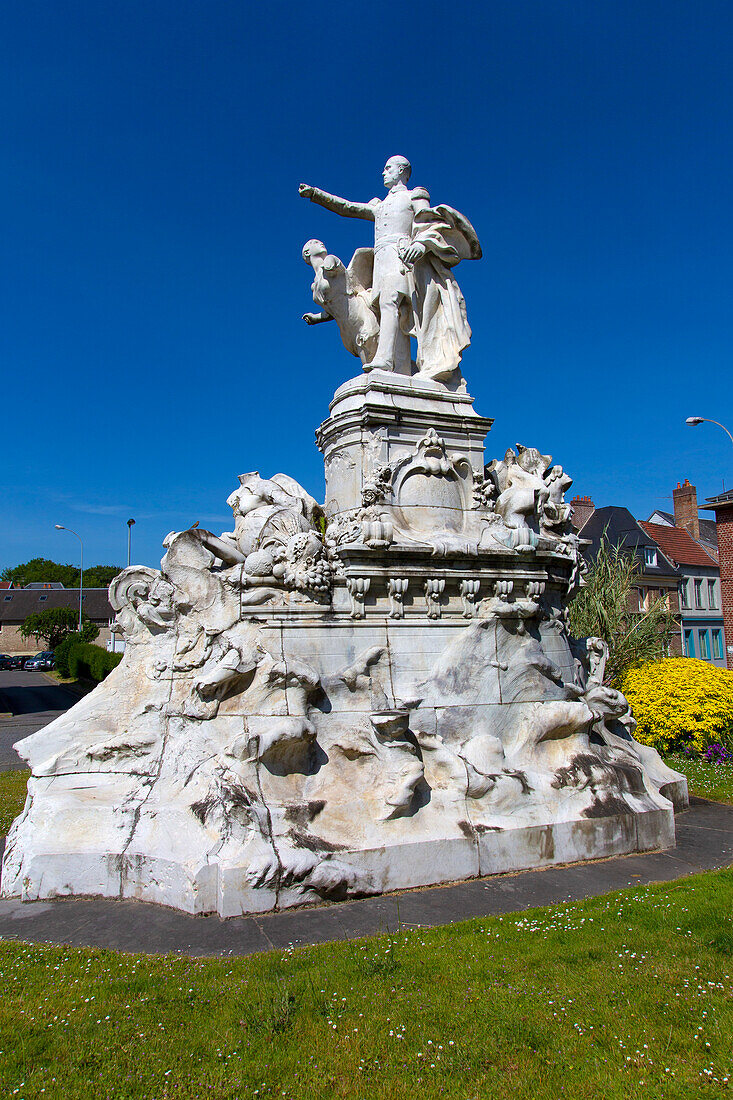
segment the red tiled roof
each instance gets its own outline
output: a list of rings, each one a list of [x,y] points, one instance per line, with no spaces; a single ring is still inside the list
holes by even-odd
[[[672,559],[675,563],[707,567],[714,566],[718,564],[712,556],[704,550],[702,546],[692,538],[686,529],[640,521],[640,525],[657,543],[667,557]]]

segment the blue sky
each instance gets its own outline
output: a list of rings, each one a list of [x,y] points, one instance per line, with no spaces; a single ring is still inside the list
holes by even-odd
[[[413,183],[468,215],[482,240],[484,259],[459,268],[474,336],[463,367],[479,413],[495,418],[486,460],[518,441],[552,454],[598,504],[624,504],[643,519],[656,507],[671,507],[671,488],[688,476],[702,497],[733,485],[733,448],[714,426],[684,427],[686,415],[711,416],[733,427],[733,279],[733,7],[728,0],[583,0],[425,3],[251,4],[230,0],[25,3],[6,6],[0,21],[3,246],[0,341],[5,475],[0,567],[38,556],[75,561],[77,540],[53,529],[60,522],[83,535],[87,562],[125,562],[127,519],[135,516],[133,559],[157,565],[164,534],[196,521],[220,531],[229,526],[225,500],[241,471],[288,472],[322,499],[324,469],[313,436],[336,386],[357,371],[332,325],[307,330],[300,316],[312,306],[301,244],[315,235],[344,258],[369,239],[369,224],[336,217],[297,197],[301,179],[359,200],[382,194],[380,171],[387,156],[400,152],[413,160]]]

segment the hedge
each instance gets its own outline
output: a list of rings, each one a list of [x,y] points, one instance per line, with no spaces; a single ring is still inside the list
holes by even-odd
[[[70,676],[76,679],[85,679],[100,682],[122,661],[122,653],[111,653],[99,646],[89,643],[78,642],[70,648],[65,656]]]

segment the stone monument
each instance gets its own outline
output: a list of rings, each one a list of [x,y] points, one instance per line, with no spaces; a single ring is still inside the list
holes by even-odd
[[[129,567],[109,587],[126,648],[122,664],[69,712],[15,746],[32,769],[25,809],[9,832],[3,867],[2,894],[30,900],[71,894],[132,898],[226,916],[674,845],[674,807],[687,803],[686,780],[633,738],[634,722],[623,695],[604,684],[605,647],[597,638],[576,643],[568,636],[566,606],[582,580],[582,558],[563,495],[572,481],[548,454],[521,445],[485,465],[484,440],[492,421],[476,413],[459,368],[470,339],[465,303],[453,273],[458,262],[482,255],[476,233],[466,218],[448,206],[431,207],[427,190],[408,187],[410,165],[394,156],[383,169],[387,198],[355,204],[302,184],[300,194],[340,214],[375,221],[374,248],[359,248],[347,267],[315,239],[302,252],[314,271],[312,324],[335,319],[345,345],[363,368],[337,390],[316,439],[325,459],[326,493],[323,507],[288,475],[242,474],[230,498],[234,529],[218,535],[195,526],[167,536],[160,570]]]

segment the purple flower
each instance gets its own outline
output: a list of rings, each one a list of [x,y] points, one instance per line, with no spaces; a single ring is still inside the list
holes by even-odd
[[[724,763],[733,759],[733,752],[730,752],[722,743],[712,743],[703,753],[703,759],[710,763]]]

